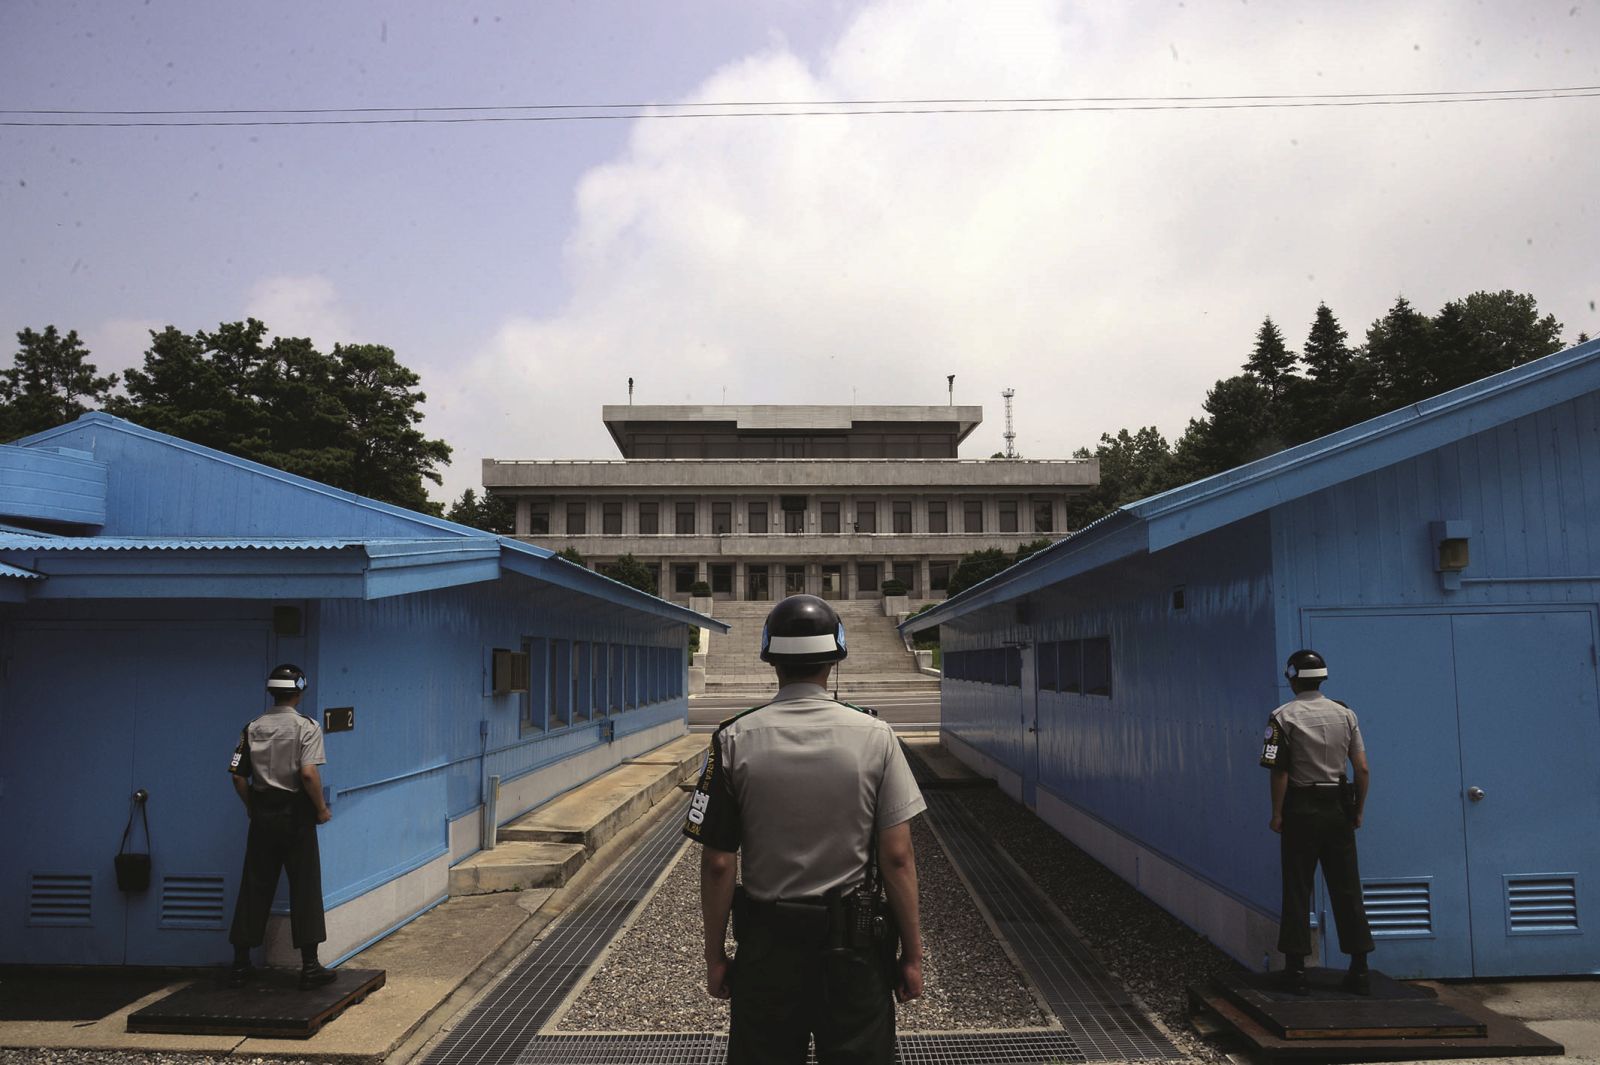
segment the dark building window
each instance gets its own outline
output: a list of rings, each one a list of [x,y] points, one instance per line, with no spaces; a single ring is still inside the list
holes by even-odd
[[[804,533],[805,515],[804,510],[794,510],[784,509],[784,533],[795,534]]]
[[[675,532],[679,535],[693,535],[696,531],[696,503],[692,501],[680,501],[675,504]]]
[[[623,695],[625,683],[625,647],[611,643],[608,647],[608,656],[610,664],[609,706],[611,713],[620,713],[623,709]]]
[[[572,655],[571,692],[572,722],[586,720],[590,715],[590,703],[591,645],[585,641],[574,641]]]
[[[747,590],[746,599],[752,601],[766,601],[771,599],[770,582],[770,569],[767,565],[750,566],[747,572]]]
[[[929,571],[930,591],[943,592],[948,590],[949,581],[953,570],[953,564],[949,562],[940,562],[936,561],[929,564]]]
[[[534,535],[550,535],[550,509],[548,503],[535,503],[530,506],[529,517],[529,534]]]
[[[1108,636],[1083,640],[1083,690],[1085,694],[1107,696],[1112,695],[1112,677],[1110,643]]]
[[[552,667],[550,671],[551,711],[551,728],[571,724],[572,659],[572,649],[570,640],[551,640]]]
[[[1016,687],[1021,687],[1022,659],[1021,647],[1008,647],[1003,649],[1004,653],[1004,685]]]
[[[1036,501],[1033,505],[1034,514],[1033,518],[1034,532],[1048,533],[1053,531],[1053,504],[1049,501]]]
[[[769,506],[767,502],[761,501],[753,501],[748,504],[748,514],[747,529],[748,533],[764,534],[768,532],[769,526]]]
[[[696,581],[696,565],[692,563],[673,565],[674,589],[675,593],[684,595],[691,594],[693,586]]]
[[[907,500],[897,500],[892,502],[892,531],[896,533],[910,533],[912,529],[912,509],[911,502]]]
[[[622,533],[622,524],[623,518],[621,501],[607,501],[602,504],[602,533],[609,535],[618,535]]]
[[[838,564],[829,564],[821,566],[821,593],[824,598],[831,599],[838,599],[843,598],[843,566]]]
[[[1074,640],[1058,643],[1058,691],[1080,694],[1083,689],[1082,640]]]
[[[942,500],[928,501],[927,507],[928,513],[928,532],[933,533],[948,533],[948,515],[946,502]]]
[[[788,565],[784,567],[785,583],[785,595],[796,595],[805,593],[805,567],[801,565]]]
[[[841,530],[840,505],[839,501],[825,501],[820,502],[820,531],[825,534],[838,534]]]
[[[638,506],[639,534],[654,535],[659,534],[659,505],[655,502],[641,502]]]
[[[608,654],[609,645],[595,642],[592,646],[592,685],[591,698],[595,718],[604,716],[607,710],[608,702],[607,698],[609,665]]]
[[[915,578],[917,567],[914,563],[893,563],[892,572],[894,579],[902,583],[909,594],[916,594],[916,582]]]
[[[968,534],[983,533],[983,506],[981,500],[966,500],[963,505],[964,511],[964,518],[963,531]]]
[[[732,532],[732,503],[728,501],[713,501],[711,505],[712,511],[712,534],[717,535],[724,535]]]
[[[998,532],[1019,532],[1018,517],[1018,505],[1016,500],[1001,500],[998,504]]]
[[[877,503],[873,501],[857,501],[856,507],[855,530],[860,533],[877,533]]]
[[[1058,691],[1058,658],[1059,644],[1054,642],[1036,644],[1036,672],[1039,691]]]
[[[863,592],[878,592],[880,585],[880,575],[879,563],[858,563],[857,567],[858,583],[858,589]]]
[[[583,502],[568,502],[566,511],[567,535],[581,535],[587,533],[587,504]]]
[[[523,694],[521,712],[521,727],[523,731],[542,730],[546,728],[546,714],[549,703],[549,686],[547,678],[549,667],[549,641],[543,638],[529,638],[522,641],[522,649],[529,657],[529,690]]]
[[[733,574],[734,568],[732,564],[715,564],[710,567],[710,583],[713,594],[731,596],[733,591]]]

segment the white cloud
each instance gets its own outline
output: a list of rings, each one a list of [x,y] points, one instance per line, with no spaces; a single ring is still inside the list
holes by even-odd
[[[142,367],[144,352],[150,346],[150,333],[165,328],[165,324],[151,319],[131,319],[125,318],[105,321],[85,331],[81,337],[91,353],[91,359],[100,374],[121,373],[129,367]]]
[[[1238,371],[1262,315],[1272,314],[1295,344],[1325,299],[1356,339],[1402,290],[1425,310],[1479,288],[1531,290],[1569,329],[1595,331],[1593,257],[1600,158],[1592,149],[1597,100],[1348,109],[846,117],[639,122],[622,156],[587,173],[576,192],[577,221],[564,249],[571,297],[555,316],[507,321],[448,389],[430,388],[431,426],[458,447],[452,494],[477,482],[477,458],[611,455],[598,415],[601,402],[622,402],[630,374],[647,402],[779,402],[944,403],[946,373],[957,373],[957,401],[984,404],[987,420],[967,450],[982,455],[1001,446],[1001,387],[1017,388],[1019,448],[1031,456],[1059,456],[1109,430],[1152,423],[1178,434],[1214,379]],[[814,67],[778,46],[720,69],[685,98],[722,100],[1092,96],[1419,90],[1593,82],[1600,48],[1593,19],[1566,18],[1568,6],[1467,11],[1452,3],[1344,5],[1005,3],[893,0],[868,6]]]
[[[253,286],[246,303],[245,314],[265,323],[272,335],[286,337],[308,337],[325,350],[336,343],[348,343],[356,340],[348,311],[340,302],[338,293],[332,281],[322,276],[321,275],[280,276],[264,279]]]

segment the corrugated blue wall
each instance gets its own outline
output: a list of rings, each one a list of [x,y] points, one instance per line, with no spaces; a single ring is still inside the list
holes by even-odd
[[[317,707],[355,705],[357,729],[325,737],[329,762],[324,776],[336,796],[335,817],[324,851],[324,886],[332,901],[346,898],[435,858],[446,850],[448,821],[479,806],[485,753],[488,773],[507,780],[604,743],[601,720],[523,733],[522,694],[486,695],[486,652],[495,647],[519,650],[525,637],[553,636],[655,647],[682,647],[683,628],[617,610],[511,573],[495,583],[375,601],[331,600],[320,604],[314,689]],[[681,695],[617,715],[612,719],[618,735],[686,716],[687,700]]]
[[[1257,766],[1263,725],[1278,699],[1267,519],[1262,515],[1159,553],[1113,564],[1035,595],[1027,607],[1031,625],[973,626],[967,617],[940,627],[945,650],[996,645],[1006,639],[1027,640],[1029,657],[1046,641],[1110,636],[1114,687],[1110,697],[1053,692],[1039,692],[1039,785],[1048,791],[1241,898],[1270,909],[1277,906],[1277,840],[1266,830],[1267,778]],[[962,682],[945,682],[943,726],[1020,773],[1024,755],[1023,690]],[[1172,590],[1184,587],[1184,610],[1172,609]]]
[[[1273,536],[1286,644],[1301,639],[1300,610],[1324,607],[1423,606],[1595,602],[1600,582],[1569,579],[1600,576],[1600,396],[1591,393],[1274,509]],[[1458,518],[1471,522],[1470,559],[1460,591],[1443,592],[1436,573],[1429,522]]]

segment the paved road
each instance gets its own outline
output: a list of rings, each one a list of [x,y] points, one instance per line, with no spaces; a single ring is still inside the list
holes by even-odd
[[[939,726],[940,716],[938,691],[922,692],[859,693],[853,697],[848,691],[841,691],[841,697],[858,705],[873,708],[898,731],[936,730]],[[741,711],[761,703],[768,695],[729,696],[721,695],[692,697],[689,702],[689,722],[691,731],[707,732],[712,730],[721,722]]]

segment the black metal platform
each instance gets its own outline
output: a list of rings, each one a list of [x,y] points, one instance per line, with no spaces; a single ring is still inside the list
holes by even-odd
[[[1456,992],[1397,982],[1378,972],[1372,972],[1372,995],[1359,996],[1341,990],[1342,972],[1317,968],[1309,971],[1310,993],[1300,997],[1278,988],[1281,973],[1230,973],[1189,989],[1191,1012],[1210,1016],[1267,1060],[1384,1061],[1466,1057],[1550,1055],[1563,1053],[1562,1046]]]
[[[338,969],[335,982],[306,992],[298,989],[298,970],[259,969],[256,979],[239,989],[225,987],[221,975],[196,982],[128,1016],[127,1031],[178,1034],[226,1034],[293,1039],[309,1038],[335,1017],[382,986],[387,978],[384,970]]]

